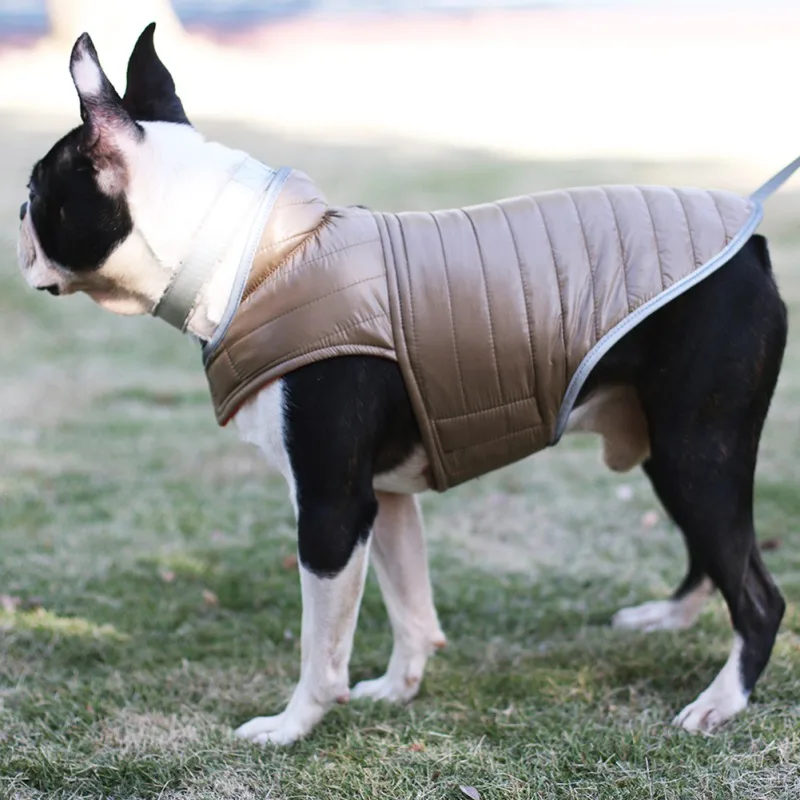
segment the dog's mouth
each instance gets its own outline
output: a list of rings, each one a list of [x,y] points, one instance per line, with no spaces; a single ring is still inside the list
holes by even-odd
[[[68,293],[66,282],[58,272],[47,260],[42,252],[28,214],[23,215],[21,210],[21,222],[18,235],[17,252],[19,266],[29,286],[39,291],[44,291],[53,296],[60,296]]]

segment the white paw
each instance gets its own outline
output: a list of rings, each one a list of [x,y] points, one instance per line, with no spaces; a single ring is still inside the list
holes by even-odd
[[[710,733],[742,710],[747,706],[747,696],[741,691],[725,692],[710,687],[693,702],[683,709],[673,720],[674,725],[692,733]]]
[[[303,737],[311,728],[305,729],[286,718],[285,713],[269,717],[257,717],[241,726],[235,731],[235,736],[260,744],[272,743],[278,745],[288,745]]]
[[[236,736],[260,744],[289,745],[306,736],[323,716],[326,707],[320,704],[308,702],[302,703],[295,702],[290,704],[281,714],[265,717],[257,717],[242,725],[234,732]]]
[[[379,678],[360,682],[351,690],[351,698],[356,699],[365,698],[397,703],[404,703],[410,701],[419,691],[421,679],[401,679],[387,674]]]
[[[638,630],[646,632],[658,630],[677,630],[689,627],[694,620],[695,616],[687,613],[685,608],[678,602],[667,600],[665,601],[652,601],[637,606],[620,609],[612,618],[612,627],[619,629]]]

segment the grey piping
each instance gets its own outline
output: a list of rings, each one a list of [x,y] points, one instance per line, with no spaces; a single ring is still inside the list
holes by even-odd
[[[751,214],[746,223],[719,253],[691,274],[675,282],[667,289],[641,305],[604,335],[584,357],[569,383],[557,417],[554,434],[549,446],[554,446],[560,441],[581,388],[597,364],[610,348],[648,316],[707,277],[726,263],[742,248],[757,228],[764,216],[763,202],[778,189],[800,168],[800,156],[760,186],[749,198],[752,204]]]
[[[242,253],[231,294],[223,316],[212,337],[203,347],[203,361],[205,365],[225,335],[240,304],[256,251],[268,219],[292,169],[287,167],[282,167],[274,175],[263,196],[261,204],[249,231],[247,244]]]
[[[164,293],[153,310],[153,315],[161,318],[184,333],[202,291],[218,267],[245,221],[249,219],[255,204],[260,210],[264,195],[277,175],[276,171],[248,156],[234,167],[229,179],[206,214],[191,243],[190,249],[178,267]]]

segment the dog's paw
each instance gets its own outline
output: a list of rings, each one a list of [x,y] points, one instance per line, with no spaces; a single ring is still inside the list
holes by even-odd
[[[324,714],[327,706],[310,701],[302,702],[293,701],[281,714],[265,717],[257,717],[237,728],[234,733],[238,737],[260,744],[289,745],[306,736],[320,720]],[[346,702],[348,698],[346,694],[341,697],[340,702]]]
[[[747,705],[747,696],[741,691],[723,691],[715,687],[711,687],[702,693],[697,699],[682,710],[673,720],[673,724],[691,733],[710,733],[744,709]]]
[[[310,731],[312,726],[299,725],[297,720],[293,720],[285,713],[267,717],[256,717],[235,730],[235,736],[260,744],[289,745],[302,738]]]
[[[670,600],[652,601],[636,606],[620,609],[612,618],[612,627],[619,629],[637,630],[645,632],[660,630],[677,630],[689,627],[694,620],[694,616],[687,614],[685,609],[677,602]]]
[[[351,690],[351,698],[356,699],[367,699],[398,703],[406,703],[413,699],[419,691],[422,678],[408,679],[396,678],[387,674],[379,678],[360,682]]]

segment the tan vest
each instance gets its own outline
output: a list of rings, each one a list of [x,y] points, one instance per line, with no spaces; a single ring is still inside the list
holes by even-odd
[[[306,363],[347,354],[375,355],[399,362],[430,461],[432,486],[440,491],[517,460],[558,441],[581,386],[601,356],[639,321],[723,264],[744,244],[761,218],[749,200],[727,192],[659,187],[614,186],[553,191],[458,209],[433,212],[376,213],[359,208],[330,208],[308,176],[292,172],[266,224],[241,304],[219,346],[208,357],[206,368],[217,419],[223,426],[256,390]]]

